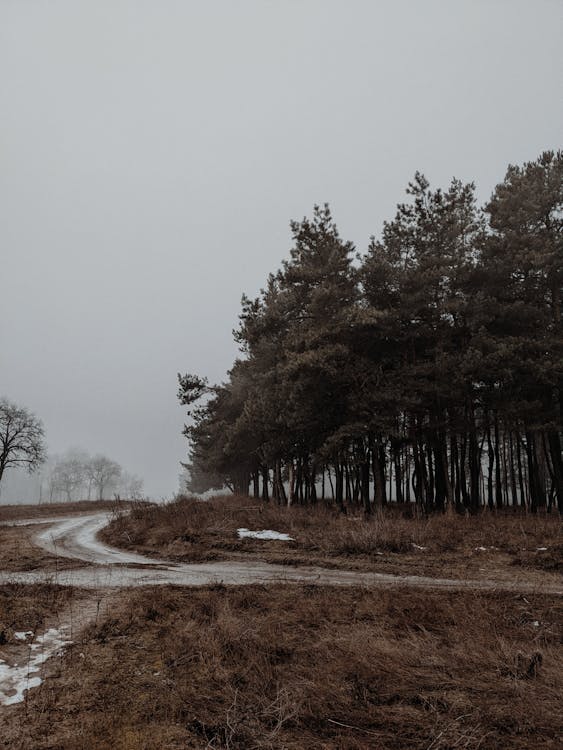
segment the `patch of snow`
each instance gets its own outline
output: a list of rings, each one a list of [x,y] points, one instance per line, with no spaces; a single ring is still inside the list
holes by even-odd
[[[549,549],[546,547],[540,547],[536,548],[536,551],[546,551]]]
[[[535,627],[539,627],[540,625],[539,621],[535,620],[537,621],[533,621],[532,624]]]
[[[14,633],[14,637],[19,640],[26,641],[28,637],[33,635],[33,631],[19,631]]]
[[[50,628],[44,634],[37,636],[36,640],[31,644],[29,660],[24,666],[10,665],[0,658],[0,705],[8,706],[24,701],[26,691],[41,684],[42,680],[39,674],[41,665],[51,657],[61,651],[66,646],[72,642],[62,631],[68,629],[62,625],[60,629]],[[24,632],[16,634],[16,637],[29,634]]]
[[[419,544],[413,543],[412,544],[413,548],[419,550],[424,551],[428,549],[428,547],[417,545]]]
[[[248,538],[254,538],[262,540],[294,541],[294,539],[287,534],[271,530],[251,531],[245,528],[238,528],[237,532],[239,539]]]
[[[485,551],[488,549],[485,547],[482,546],[474,548],[475,551]]]

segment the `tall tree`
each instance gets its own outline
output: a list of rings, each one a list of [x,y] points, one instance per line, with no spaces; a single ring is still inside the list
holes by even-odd
[[[425,177],[417,172],[407,191],[412,201],[399,205],[394,221],[385,223],[381,242],[373,240],[363,264],[362,275],[365,297],[378,319],[373,328],[373,335],[380,345],[374,349],[376,370],[379,374],[377,388],[373,389],[372,409],[376,431],[388,431],[397,451],[404,442],[412,447],[416,496],[429,510],[436,505],[440,510],[454,501],[448,469],[448,432],[458,428],[464,403],[472,398],[471,383],[459,378],[460,357],[468,343],[466,281],[477,259],[484,224],[475,204],[474,185],[453,180],[448,190],[432,190]],[[396,462],[396,472],[400,471],[400,462]]]
[[[99,500],[105,499],[109,489],[116,486],[122,475],[122,469],[119,464],[103,455],[99,454],[84,462],[84,472],[96,490],[97,498]]]
[[[25,468],[31,473],[37,469],[45,460],[44,428],[41,422],[34,414],[2,397],[0,401],[0,482],[5,471],[10,468]]]
[[[303,501],[314,500],[319,463],[330,453],[330,459],[339,465],[338,453],[344,449],[335,438],[346,419],[347,400],[346,375],[351,367],[347,333],[351,325],[358,296],[356,274],[352,266],[353,245],[341,239],[328,206],[315,206],[312,218],[291,223],[293,242],[289,260],[283,262],[281,270],[269,279],[268,286],[260,298],[251,302],[243,297],[243,312],[237,337],[248,357],[249,366],[254,374],[261,373],[258,382],[262,393],[252,392],[253,403],[260,403],[264,423],[262,458],[274,463],[274,476],[279,475],[275,463],[284,461],[295,476],[296,496]],[[276,427],[274,436],[270,427],[273,423]],[[280,443],[279,435],[287,436]]]
[[[509,166],[504,181],[497,186],[486,208],[490,221],[490,235],[486,244],[481,272],[483,289],[491,301],[488,318],[484,327],[490,369],[502,370],[502,377],[497,378],[496,389],[503,398],[510,424],[524,434],[533,509],[546,503],[545,493],[538,471],[538,453],[542,453],[541,434],[546,433],[552,474],[552,482],[559,508],[563,513],[563,464],[561,448],[563,389],[563,332],[561,324],[561,304],[563,297],[563,152],[543,152],[537,160],[521,166]]]
[[[80,500],[82,496],[87,475],[88,456],[83,451],[72,450],[57,460],[52,470],[51,479],[54,492],[64,496],[67,502]]]

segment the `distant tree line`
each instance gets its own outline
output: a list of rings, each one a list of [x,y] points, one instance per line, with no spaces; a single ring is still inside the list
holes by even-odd
[[[190,442],[188,467],[192,492],[223,486],[282,503],[332,501],[342,509],[355,504],[369,513],[391,501],[415,504],[426,513],[451,508],[465,513],[510,506],[531,510],[558,508],[563,514],[562,416],[563,364],[561,305],[563,294],[563,152],[544,152],[536,161],[510,168],[484,208],[477,207],[474,184],[453,180],[446,190],[434,190],[419,172],[407,189],[408,198],[361,257],[339,234],[327,205],[314,208],[313,216],[291,224],[293,243],[290,256],[255,299],[243,297],[240,324],[234,335],[243,355],[235,361],[226,383],[213,386],[197,375],[179,375],[179,397],[192,419],[184,431]]]
[[[64,455],[50,459],[41,479],[41,502],[111,499],[117,495],[129,499],[141,498],[143,491],[143,480],[125,471],[120,464],[104,455],[98,454],[91,456],[82,450],[71,450]]]
[[[127,472],[116,462],[102,454],[91,456],[83,450],[72,450],[59,457],[47,457],[43,423],[27,409],[2,397],[0,401],[0,490],[4,490],[8,476],[8,494],[17,495],[19,501],[39,501],[108,499],[116,495],[129,499],[140,499],[143,492],[143,480]],[[37,497],[29,497],[30,487],[22,475],[22,470],[30,474],[39,472]]]

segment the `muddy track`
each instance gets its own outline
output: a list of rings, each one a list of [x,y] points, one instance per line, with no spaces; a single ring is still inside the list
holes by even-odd
[[[47,580],[61,584],[98,589],[110,589],[148,585],[197,586],[216,583],[235,585],[258,583],[296,583],[353,586],[403,586],[449,590],[493,590],[526,593],[538,592],[559,596],[563,595],[563,584],[544,583],[540,586],[520,581],[497,581],[489,579],[454,579],[326,569],[315,567],[293,567],[257,562],[227,561],[191,564],[175,564],[110,547],[97,538],[97,534],[108,522],[108,514],[98,513],[40,520],[18,521],[17,525],[40,523],[48,528],[41,528],[34,537],[35,543],[52,554],[90,563],[88,567],[79,567],[53,572],[33,571],[21,573],[0,572],[0,582],[13,581],[24,583],[34,583]]]

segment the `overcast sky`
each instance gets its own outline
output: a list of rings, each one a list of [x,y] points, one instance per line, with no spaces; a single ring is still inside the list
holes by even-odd
[[[563,147],[563,2],[559,0],[199,0],[0,0],[0,394],[29,407],[43,419],[51,452],[62,452],[73,446],[107,454],[144,478],[146,490],[156,498],[171,495],[178,487],[179,461],[184,457],[183,412],[176,399],[176,372],[196,372],[221,382],[237,353],[230,333],[236,325],[242,291],[254,296],[290,248],[289,220],[309,214],[314,203],[329,202],[342,234],[362,251],[392,213],[415,169],[423,171],[436,188],[455,177],[476,181],[480,199],[485,201],[509,164],[533,159],[543,150]]]

